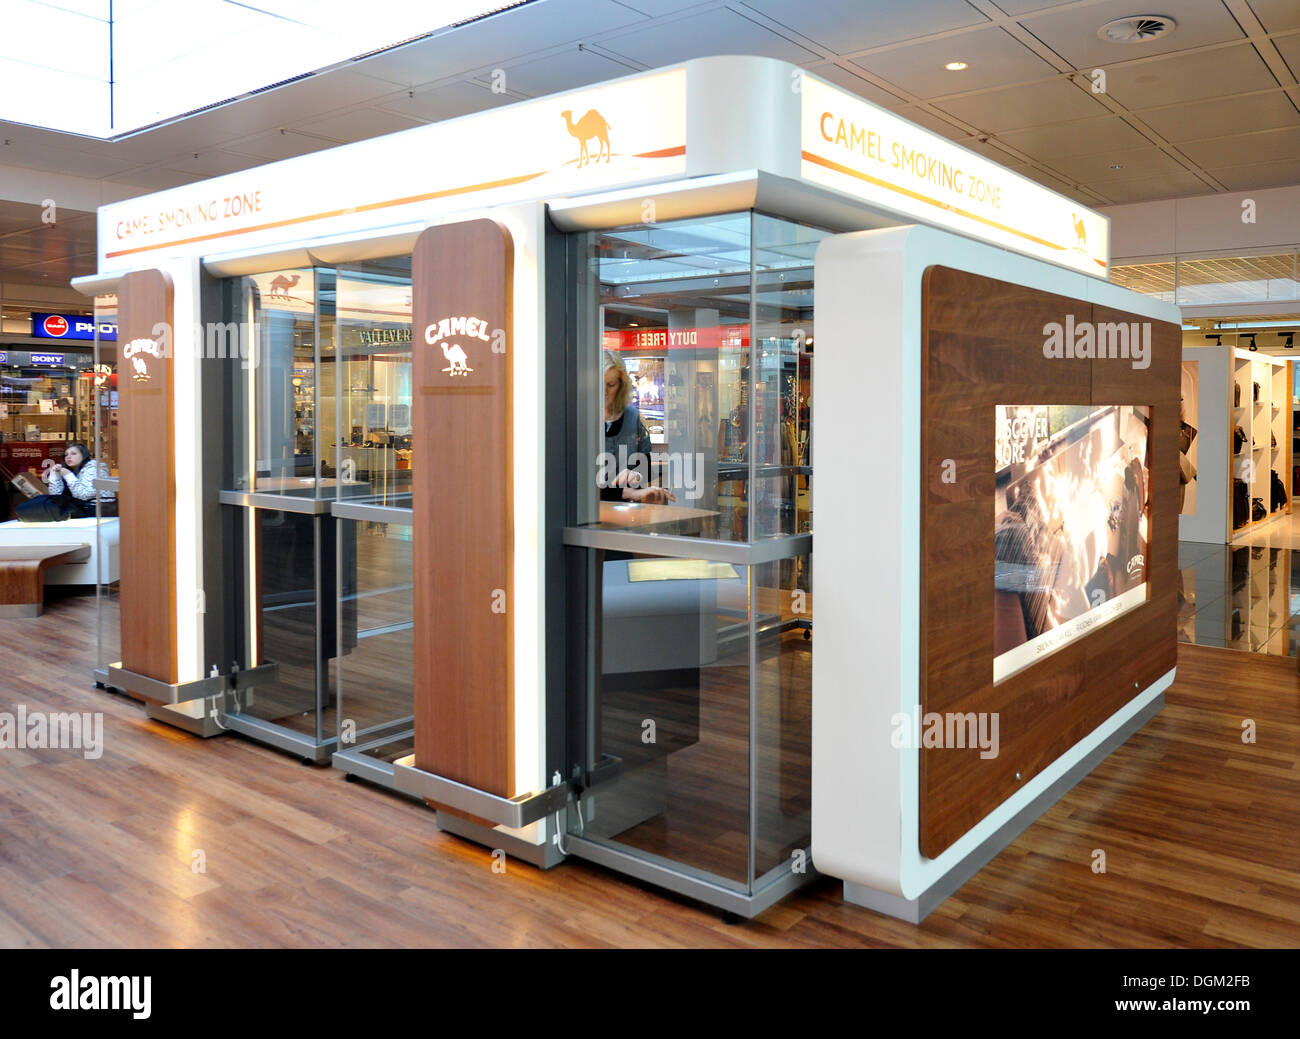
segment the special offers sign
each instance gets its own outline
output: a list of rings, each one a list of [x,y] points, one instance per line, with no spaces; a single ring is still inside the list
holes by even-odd
[[[871,104],[809,76],[802,77],[801,174],[806,179],[934,224],[1102,278],[1108,278],[1109,222],[1100,214]]]
[[[140,255],[164,249],[171,253],[210,253],[400,222],[440,201],[448,211],[674,176],[686,172],[686,71],[679,69],[603,86],[547,97],[405,131],[102,207],[99,211],[99,271],[138,266]]]

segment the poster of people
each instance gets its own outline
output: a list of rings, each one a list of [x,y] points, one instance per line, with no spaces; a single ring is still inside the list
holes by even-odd
[[[1149,512],[1148,407],[1138,406],[1000,405],[996,407],[994,681],[1000,681],[1096,627],[1145,602]]]

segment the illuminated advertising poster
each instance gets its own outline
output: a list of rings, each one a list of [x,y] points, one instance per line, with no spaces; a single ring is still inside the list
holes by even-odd
[[[1197,429],[1196,425],[1199,405],[1199,361],[1182,361],[1181,379],[1180,466],[1179,511],[1182,515],[1195,515],[1197,511],[1197,478],[1198,456]]]
[[[1001,680],[1146,601],[1149,516],[1148,406],[1001,405],[996,407],[994,681]]]

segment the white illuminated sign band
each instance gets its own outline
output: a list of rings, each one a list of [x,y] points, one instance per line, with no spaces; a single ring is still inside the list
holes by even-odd
[[[686,173],[686,73],[678,69],[518,104],[348,145],[331,151],[329,175],[321,175],[321,158],[306,156],[102,207],[99,212],[99,270],[120,266],[120,258],[159,249],[187,246],[238,236],[242,246],[283,240],[288,227],[300,227],[304,233],[339,233],[372,226],[379,211],[387,222],[404,219],[398,211],[412,207],[453,209],[659,179]],[[411,162],[392,163],[394,150],[412,156]]]
[[[1109,256],[1109,224],[1105,217],[1018,174],[813,77],[805,75],[802,87],[801,173],[804,178],[903,213],[930,224],[951,229],[1102,278],[1107,276]]]

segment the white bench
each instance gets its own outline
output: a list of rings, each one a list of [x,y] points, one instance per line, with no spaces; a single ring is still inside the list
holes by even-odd
[[[53,546],[63,544],[73,546],[89,544],[91,550],[87,561],[54,567],[46,571],[45,583],[51,585],[95,585],[97,572],[104,584],[116,582],[120,577],[119,532],[119,517],[104,518],[97,533],[95,518],[76,519],[46,523],[25,523],[16,520],[0,523],[0,548],[9,547]]]

